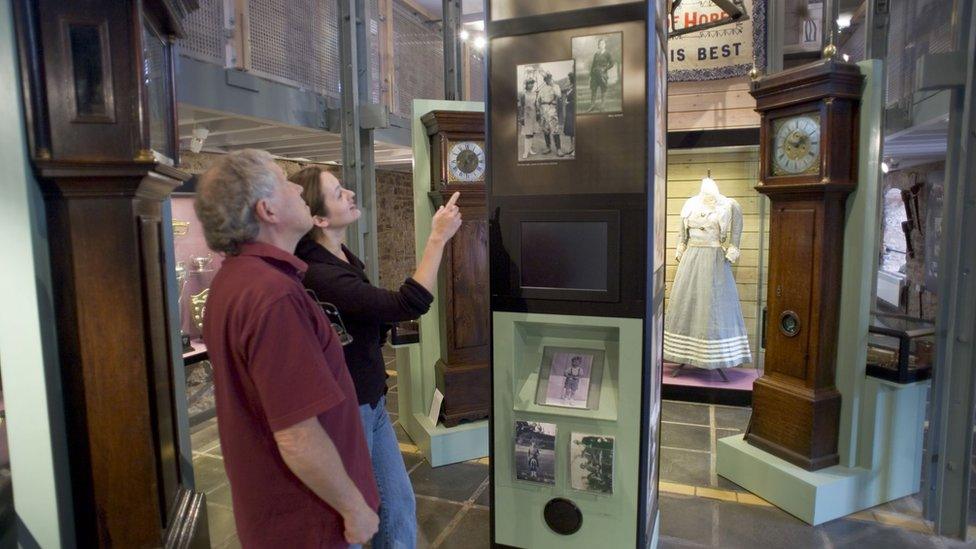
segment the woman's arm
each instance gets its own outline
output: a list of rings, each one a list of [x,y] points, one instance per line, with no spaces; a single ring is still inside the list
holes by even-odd
[[[429,292],[433,293],[437,280],[437,275],[442,259],[444,248],[449,241],[456,233],[461,226],[462,220],[459,208],[455,205],[461,193],[455,192],[446,204],[438,209],[432,220],[432,228],[420,262],[412,278]]]

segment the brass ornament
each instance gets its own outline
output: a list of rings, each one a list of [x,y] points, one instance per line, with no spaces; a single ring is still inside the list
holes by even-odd
[[[761,73],[759,69],[754,64],[748,73],[749,78],[754,81],[759,79],[761,75]]]
[[[823,59],[832,59],[836,57],[838,52],[837,47],[831,43],[826,46],[823,51]]]
[[[191,318],[195,326],[202,332],[207,299],[209,296],[209,287],[197,294],[190,295],[191,305]]]
[[[172,227],[173,233],[175,237],[182,237],[187,235],[189,230],[190,222],[186,221],[180,221],[174,219],[172,222]]]

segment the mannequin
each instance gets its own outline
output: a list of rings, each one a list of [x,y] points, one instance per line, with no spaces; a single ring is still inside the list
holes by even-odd
[[[664,339],[664,360],[706,369],[718,369],[734,367],[752,360],[750,347],[731,266],[740,256],[739,246],[743,220],[741,208],[735,200],[722,195],[716,182],[710,177],[703,178],[699,194],[688,199],[682,208],[680,237],[676,252],[678,265],[665,318]],[[723,379],[728,379],[720,369]]]

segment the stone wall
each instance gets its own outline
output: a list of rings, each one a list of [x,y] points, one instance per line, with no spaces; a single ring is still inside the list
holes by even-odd
[[[889,173],[884,177],[882,231],[881,268],[896,266],[905,277],[900,308],[902,312],[911,316],[934,320],[937,312],[937,285],[939,273],[939,242],[941,237],[943,188],[944,182],[944,162],[936,162]],[[908,196],[914,213],[914,203],[918,205],[917,217],[908,214],[902,196]],[[904,230],[901,224],[907,220]]]
[[[416,264],[414,238],[412,176],[409,172],[399,172],[384,170],[377,170],[376,177],[378,244],[380,281],[373,281],[384,288],[396,289],[414,272]],[[179,168],[191,174],[199,174],[206,170],[221,154],[215,153],[181,151],[181,161]],[[275,159],[288,176],[311,164],[282,159]],[[336,174],[341,179],[341,167],[330,165],[316,164]]]

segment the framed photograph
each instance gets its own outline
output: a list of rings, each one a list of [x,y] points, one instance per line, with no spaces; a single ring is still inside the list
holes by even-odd
[[[614,450],[614,436],[572,433],[570,445],[570,481],[572,489],[605,494],[613,494]]]
[[[517,65],[517,116],[518,162],[554,161],[575,159],[575,112],[576,96],[573,60]]]
[[[536,399],[537,404],[545,406],[553,406],[582,409],[598,409],[605,352],[597,349],[545,347],[541,364]]]
[[[623,88],[622,75],[623,43],[622,32],[575,37],[572,38],[572,52],[575,63],[576,79],[579,84],[578,107],[580,114],[622,113],[623,107]]]
[[[514,459],[516,480],[549,485],[555,485],[555,465],[556,459],[555,448],[557,429],[556,424],[540,422],[516,420],[515,424],[514,443],[515,452]]]

